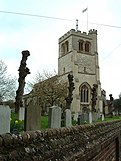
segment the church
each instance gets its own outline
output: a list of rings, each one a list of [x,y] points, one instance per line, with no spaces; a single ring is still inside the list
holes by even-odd
[[[68,81],[68,74],[72,74],[74,78],[74,84],[75,88],[73,92],[73,100],[71,106],[71,111],[75,113],[76,112],[83,112],[87,111],[92,110],[92,99],[91,101],[92,94],[91,94],[93,86],[96,85],[97,87],[96,111],[104,112],[102,110],[103,103],[101,95],[101,91],[100,72],[99,63],[98,59],[99,59],[98,55],[97,34],[97,30],[91,30],[87,33],[72,29],[66,33],[61,37],[59,39],[59,47],[58,68],[58,73],[59,79],[61,79],[65,81]]]
[[[97,37],[97,30],[90,30],[88,33],[79,31],[79,30],[72,29],[59,38],[59,46],[58,67],[58,76],[57,74],[58,79],[63,81],[64,82],[68,82],[68,76],[69,74],[73,75],[73,81],[75,89],[74,88],[73,95],[73,99],[71,105],[71,109],[72,113],[79,113],[93,111],[92,106],[92,90],[95,85],[96,87],[95,112],[96,111],[97,112],[104,113],[104,99],[103,99],[101,90],[100,73],[98,52]],[[35,84],[33,89],[31,93],[29,94],[24,96],[24,100],[29,99],[27,98],[32,98],[38,102],[41,97],[41,91],[39,95],[38,95],[40,87],[40,83]],[[35,99],[34,95],[36,95],[36,99]],[[37,91],[37,93],[35,92],[33,91]]]

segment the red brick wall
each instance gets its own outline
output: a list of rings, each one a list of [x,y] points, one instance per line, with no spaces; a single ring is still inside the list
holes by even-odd
[[[6,134],[0,136],[0,161],[120,161],[120,148],[121,144],[120,142],[121,132],[120,134],[121,128],[121,121],[113,121],[115,122],[99,123],[91,125],[80,126],[76,126],[69,128],[50,129],[43,131],[30,131],[22,133],[18,135]]]
[[[105,148],[101,150],[102,151],[98,153],[92,160],[93,161],[112,161],[116,160],[116,141],[115,140],[113,141],[108,145],[107,144],[107,148],[106,146]]]

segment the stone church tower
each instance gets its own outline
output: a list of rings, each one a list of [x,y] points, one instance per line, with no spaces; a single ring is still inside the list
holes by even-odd
[[[70,74],[68,73],[73,74],[74,78],[75,90],[74,88],[73,95],[73,100],[71,106],[72,113],[73,112],[82,112],[86,110],[92,110],[91,104],[92,104],[91,100],[92,94],[91,96],[91,91],[93,87],[93,83],[97,85],[97,93],[96,110],[102,112],[102,105],[101,92],[100,73],[98,59],[97,38],[97,31],[95,30],[90,30],[88,34],[84,32],[82,34],[81,31],[76,31],[72,29],[69,31],[61,37],[59,39],[59,49],[58,68],[58,72],[59,78],[64,80],[67,81],[68,79],[67,75]]]

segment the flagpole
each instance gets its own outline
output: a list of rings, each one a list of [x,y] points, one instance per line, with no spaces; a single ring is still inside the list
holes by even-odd
[[[86,15],[87,13],[87,21],[86,19],[87,23],[86,21],[87,32],[88,34],[88,5],[83,11],[82,9],[82,13],[87,12]]]
[[[88,32],[88,6],[87,8],[87,34]]]

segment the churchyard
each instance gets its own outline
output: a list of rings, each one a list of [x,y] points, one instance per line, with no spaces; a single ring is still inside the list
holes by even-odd
[[[75,118],[75,115],[71,114],[70,110],[68,109],[67,108],[64,114],[64,117],[62,117],[61,108],[56,106],[54,106],[49,108],[49,112],[48,115],[44,116],[40,116],[39,114],[37,118],[37,115],[38,111],[35,112],[36,117],[34,116],[32,111],[30,109],[30,113],[27,119],[30,120],[32,119],[32,121],[28,121],[26,127],[27,125],[28,130],[38,130],[42,129],[53,128],[68,127],[74,126],[78,125],[91,124],[98,122],[110,121],[114,120],[121,119],[121,116],[105,117],[99,116],[97,112],[97,114],[92,114],[91,112],[87,113],[84,113]],[[19,114],[15,113],[16,112],[10,110],[9,106],[5,106],[1,105],[0,108],[0,122],[1,126],[0,131],[1,134],[8,132],[17,133],[23,131],[24,131],[24,117],[25,117],[23,112],[20,108]],[[34,124],[35,123],[38,121],[37,126],[39,127],[35,127]],[[33,119],[32,117],[33,114]],[[91,117],[93,116],[94,118]]]
[[[42,116],[41,106],[39,104],[36,97],[30,98],[24,102],[22,98],[24,89],[26,75],[29,74],[29,70],[26,66],[25,61],[29,55],[29,51],[24,51],[22,59],[21,64],[19,70],[19,86],[16,95],[15,109],[10,109],[9,106],[4,104],[0,105],[0,161],[6,161],[10,160],[13,161],[18,160],[25,161],[29,160],[30,161],[49,161],[53,160],[58,161],[66,161],[64,160],[73,161],[114,161],[118,161],[120,156],[119,152],[120,142],[121,116],[114,116],[112,110],[110,112],[108,117],[104,116],[103,112],[96,109],[96,104],[97,96],[95,83],[93,86],[92,91],[92,105],[90,109],[79,112],[71,112],[71,106],[73,98],[73,90],[75,89],[73,81],[73,75],[68,74],[69,87],[68,85],[68,94],[66,98],[65,97],[66,103],[64,109],[62,106],[56,105],[48,107],[48,112]],[[110,106],[112,103],[110,100]]]
[[[29,68],[26,67],[26,61],[28,56],[30,56],[30,52],[26,50],[27,51],[22,51],[22,59],[20,63],[19,72],[19,77],[18,82],[19,84],[17,92],[16,90],[15,105],[15,113],[11,112],[9,106],[1,106],[0,111],[1,109],[1,122],[3,123],[1,133],[9,132],[16,133],[20,132],[21,131],[30,131],[39,130],[45,128],[52,128],[71,127],[74,125],[78,125],[91,124],[95,123],[99,121],[103,121],[105,120],[103,112],[97,111],[96,107],[97,93],[97,85],[93,84],[92,92],[91,94],[92,100],[91,98],[92,105],[91,110],[87,110],[82,112],[78,112],[72,113],[71,108],[71,106],[73,98],[73,92],[75,88],[74,84],[73,79],[74,78],[72,74],[67,74],[68,80],[68,87],[66,87],[68,90],[66,98],[65,96],[65,100],[66,102],[65,107],[59,107],[58,105],[50,107],[46,117],[41,116],[42,111],[41,107],[38,102],[38,98],[33,96],[33,98],[29,97],[23,101],[24,88],[25,84],[25,77],[29,74],[30,74]],[[2,119],[6,120],[6,124],[3,120]],[[110,104],[112,105],[112,103],[110,100]]]

